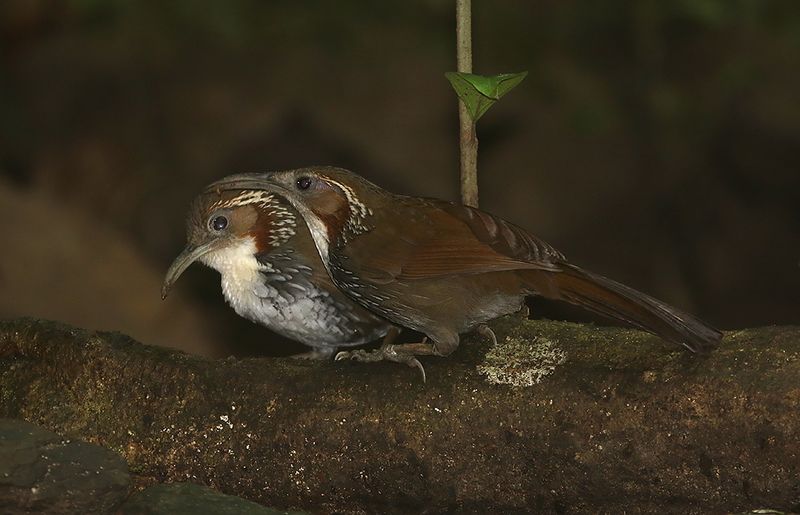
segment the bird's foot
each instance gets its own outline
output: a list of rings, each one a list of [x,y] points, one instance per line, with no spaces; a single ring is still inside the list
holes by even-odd
[[[515,312],[515,315],[523,319],[529,319],[530,317],[530,309],[527,304],[523,304],[517,312]]]
[[[351,351],[342,351],[336,354],[335,361],[350,360],[364,362],[373,362],[388,361],[405,364],[410,367],[418,369],[422,375],[423,382],[426,382],[426,374],[424,368],[420,362],[416,357],[416,354],[432,355],[431,351],[432,347],[427,343],[427,337],[421,343],[415,344],[404,344],[400,345],[386,344],[377,349],[369,351],[360,349]]]
[[[320,347],[306,352],[295,354],[288,357],[293,359],[310,360],[327,360],[331,358],[336,350],[335,347],[324,348]]]
[[[475,328],[475,332],[487,339],[491,342],[494,347],[498,344],[496,336],[494,332],[488,325],[484,324],[480,324]]]
[[[291,359],[317,360],[329,360],[335,355],[338,348],[351,346],[352,344],[346,343],[339,345],[323,344],[317,347],[312,347],[312,350],[305,352],[289,356]],[[392,344],[399,334],[401,332],[399,328],[393,326],[389,328],[382,342],[383,346]]]

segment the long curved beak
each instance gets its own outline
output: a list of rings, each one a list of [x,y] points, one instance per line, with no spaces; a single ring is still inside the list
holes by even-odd
[[[205,193],[210,193],[231,190],[262,190],[284,192],[288,191],[285,187],[272,181],[269,173],[242,173],[228,176],[208,185],[205,189]]]
[[[175,258],[166,274],[162,287],[161,295],[162,300],[166,298],[173,285],[185,270],[194,262],[209,252],[215,250],[216,246],[215,243],[219,240],[213,240],[206,243],[196,246],[189,243],[180,254]]]

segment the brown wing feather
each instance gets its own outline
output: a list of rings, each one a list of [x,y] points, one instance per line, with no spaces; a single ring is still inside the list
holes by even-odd
[[[427,244],[417,247],[411,257],[402,266],[400,272],[396,277],[400,279],[421,279],[439,276],[482,273],[511,270],[536,268],[537,269],[550,268],[543,264],[523,262],[498,253],[491,248],[479,242],[468,242],[458,239],[444,239],[431,244]]]
[[[482,211],[437,200],[420,199],[412,207],[402,227],[395,231],[388,229],[395,224],[384,224],[380,235],[365,233],[363,242],[368,252],[352,252],[361,243],[357,237],[350,244],[351,256],[361,256],[358,263],[362,276],[378,284],[400,279],[422,279],[452,275],[472,274],[521,269],[558,270],[549,260],[564,259],[560,253],[520,228]],[[383,240],[380,245],[365,241],[377,236]]]
[[[349,257],[362,256],[357,263],[362,277],[377,283],[386,283],[406,279],[424,279],[450,275],[474,274],[508,270],[520,270],[519,277],[529,293],[566,301],[646,330],[683,345],[694,351],[704,350],[714,346],[722,336],[717,330],[692,316],[633,289],[569,264],[563,254],[519,227],[479,210],[440,201],[419,199],[407,213],[404,225],[386,224],[380,233],[365,233],[366,239],[379,237],[382,241],[355,239],[350,246],[364,245],[363,250],[354,252]]]
[[[566,261],[565,256],[549,244],[520,227],[488,213],[474,208],[438,201],[442,210],[465,224],[479,241],[501,255],[513,258],[518,261],[530,263],[538,262],[547,263],[558,261]]]

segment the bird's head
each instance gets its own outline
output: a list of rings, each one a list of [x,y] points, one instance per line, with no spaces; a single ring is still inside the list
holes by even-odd
[[[323,262],[328,263],[328,252],[331,245],[335,245],[351,237],[367,231],[371,228],[369,219],[373,216],[373,210],[370,206],[382,190],[357,174],[340,168],[328,167],[309,167],[299,169],[262,173],[234,175],[220,181],[224,186],[273,193],[288,200],[302,216],[311,232]],[[209,186],[213,189],[219,182]]]
[[[296,232],[297,224],[302,223],[296,211],[286,199],[275,193],[266,190],[232,187],[230,178],[225,178],[211,185],[192,202],[187,219],[187,245],[173,262],[166,275],[162,288],[162,298],[166,297],[172,286],[186,269],[196,260],[218,270],[236,265],[230,261],[267,252],[287,242]],[[239,174],[231,178],[245,177],[252,174]]]

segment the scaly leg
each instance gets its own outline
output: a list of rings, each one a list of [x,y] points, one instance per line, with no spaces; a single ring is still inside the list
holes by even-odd
[[[332,357],[339,347],[335,345],[328,345],[323,347],[312,347],[313,350],[289,356],[290,358],[295,359],[318,360],[326,360]],[[400,333],[400,329],[393,326],[389,328],[383,340],[383,344],[392,343]]]
[[[418,355],[437,355],[433,346],[427,343],[427,336],[422,342],[396,345],[392,343],[396,338],[399,331],[394,334],[387,334],[380,348],[370,351],[361,350],[345,351],[338,352],[334,360],[338,361],[348,359],[363,362],[369,362],[390,361],[405,364],[410,367],[419,369],[425,383],[426,379],[426,374],[423,366],[415,356]]]

